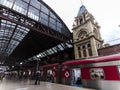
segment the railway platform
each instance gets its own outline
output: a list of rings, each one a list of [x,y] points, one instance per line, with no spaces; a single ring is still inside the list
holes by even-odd
[[[20,80],[22,81],[18,80],[10,80],[4,79],[0,81],[0,90],[95,90],[93,89],[82,88],[78,87],[65,85],[52,83],[48,82],[43,82],[41,81],[40,85],[34,85],[34,82],[36,81],[32,80]]]

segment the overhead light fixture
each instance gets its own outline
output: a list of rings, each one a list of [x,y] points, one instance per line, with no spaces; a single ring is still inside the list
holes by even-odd
[[[20,65],[24,64],[22,63],[24,62],[20,62]]]

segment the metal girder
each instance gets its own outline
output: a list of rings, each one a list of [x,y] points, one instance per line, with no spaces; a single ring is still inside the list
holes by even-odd
[[[53,30],[50,28],[42,24],[41,23],[34,20],[30,18],[15,11],[11,9],[1,5],[0,7],[1,9],[2,14],[1,12],[0,14],[0,18],[3,19],[4,19],[17,24],[30,29],[30,30],[34,30],[39,32],[40,33],[45,35],[59,40],[64,42],[68,40],[69,38],[62,34],[54,30]]]

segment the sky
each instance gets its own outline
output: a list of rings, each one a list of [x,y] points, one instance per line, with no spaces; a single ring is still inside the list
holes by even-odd
[[[101,34],[101,35],[104,41],[104,43],[116,44],[120,43],[120,0],[83,0],[81,4],[81,0],[42,0],[51,7],[65,23],[70,30],[72,31],[72,27],[74,20],[75,16],[76,17],[80,7],[83,4],[85,6],[89,13],[91,13],[94,17],[98,23],[101,28],[100,30]]]

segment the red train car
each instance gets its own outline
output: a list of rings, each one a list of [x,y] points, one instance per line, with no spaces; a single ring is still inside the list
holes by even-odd
[[[79,77],[80,79],[81,77],[81,82],[83,87],[99,89],[100,90],[120,90],[120,54],[117,54],[113,55],[107,56],[92,58],[91,59],[77,60],[65,62],[61,65],[63,65],[62,74],[62,82],[65,84],[71,84],[71,85],[75,83],[73,82],[75,79],[74,74],[75,76],[74,71],[74,69],[80,70]]]
[[[57,73],[58,69],[58,65],[60,64],[56,63],[55,64],[51,64],[42,66],[39,67],[39,69],[41,72],[41,79],[44,81],[52,82],[57,83],[58,77],[58,71]]]
[[[29,75],[30,80],[31,79],[35,79],[36,69],[36,67],[31,67],[33,68],[28,69]]]

